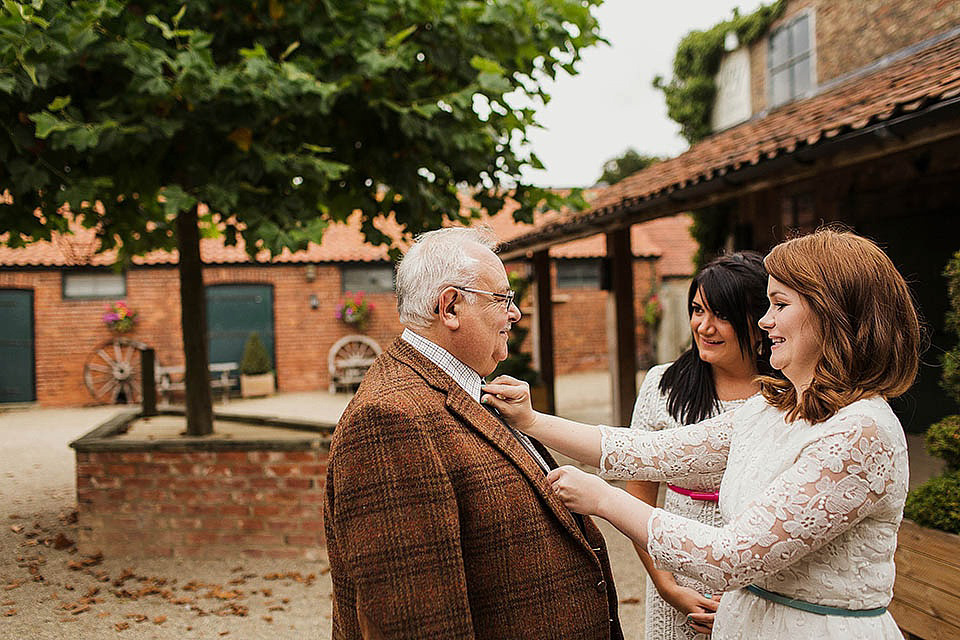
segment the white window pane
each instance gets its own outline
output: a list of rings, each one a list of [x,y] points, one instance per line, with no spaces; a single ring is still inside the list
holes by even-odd
[[[782,104],[790,100],[791,96],[790,83],[790,68],[787,68],[771,74],[771,95],[772,105],[775,106]]]
[[[126,296],[125,281],[125,275],[121,273],[63,273],[63,294],[65,298],[121,298]]]
[[[394,271],[392,265],[344,265],[342,269],[342,292],[392,292],[394,288]]]
[[[805,94],[811,89],[811,77],[810,58],[806,57],[797,61],[793,68],[794,77],[793,88],[793,97],[797,97]]]
[[[786,62],[789,57],[789,53],[788,30],[784,29],[780,29],[771,36],[770,41],[770,67],[775,68],[780,66]]]
[[[796,21],[791,27],[792,42],[791,53],[794,57],[808,52],[810,48],[809,20],[805,15]]]

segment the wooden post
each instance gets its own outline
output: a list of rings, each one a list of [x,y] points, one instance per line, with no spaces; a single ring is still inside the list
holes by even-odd
[[[546,248],[533,254],[532,262],[534,270],[534,278],[536,286],[536,308],[537,336],[541,380],[546,392],[546,405],[542,410],[551,414],[556,413],[553,325],[552,291],[549,252]]]
[[[636,338],[636,321],[634,305],[633,258],[632,252],[630,226],[606,233],[606,250],[610,268],[610,293],[613,303],[613,339],[611,353],[612,393],[613,425],[628,425],[636,396],[637,355]]]
[[[142,390],[142,416],[153,416],[157,415],[157,389],[155,379],[155,351],[151,348],[144,348],[140,350],[141,368]]]

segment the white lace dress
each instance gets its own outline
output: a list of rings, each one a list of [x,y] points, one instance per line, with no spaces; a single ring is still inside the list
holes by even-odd
[[[908,483],[907,449],[899,421],[883,398],[871,398],[852,403],[825,422],[813,426],[804,421],[786,422],[782,413],[757,396],[737,409],[696,424],[654,433],[602,426],[602,468],[606,478],[699,482],[724,471],[720,489],[720,508],[724,526],[720,529],[656,508],[648,524],[648,549],[657,567],[697,578],[716,592],[724,591],[714,626],[713,639],[766,639],[897,640],[903,638],[890,614],[861,618],[810,613],[761,598],[741,588],[751,583],[793,599],[844,609],[872,609],[890,604],[895,574],[893,559]]]
[[[646,375],[640,388],[631,421],[631,428],[646,431],[658,431],[676,428],[682,425],[667,411],[667,396],[661,393],[659,387],[663,375],[670,363],[652,367]],[[706,640],[709,636],[695,631],[687,624],[685,616],[661,598],[650,578],[646,581],[645,640]],[[665,493],[663,510],[715,527],[722,526],[720,510],[717,502],[692,499],[685,495],[669,490]],[[689,482],[679,479],[671,484],[697,491],[712,492],[719,488],[722,472],[710,477],[698,477]],[[712,589],[696,579],[675,573],[677,583],[704,593]],[[746,400],[735,400],[720,403],[721,412],[729,411],[742,405]]]

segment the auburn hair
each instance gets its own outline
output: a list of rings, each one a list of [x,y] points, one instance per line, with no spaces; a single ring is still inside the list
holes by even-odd
[[[770,276],[798,293],[816,318],[822,346],[811,383],[798,400],[794,386],[787,380],[761,377],[761,392],[770,404],[787,412],[787,420],[803,419],[813,423],[825,421],[842,408],[862,398],[878,395],[888,398],[896,397],[907,391],[917,376],[922,335],[919,317],[906,282],[887,255],[872,241],[844,229],[824,228],[810,234],[792,239],[775,246],[763,262]]]

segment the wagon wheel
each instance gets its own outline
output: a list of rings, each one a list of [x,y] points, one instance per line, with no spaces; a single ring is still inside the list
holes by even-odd
[[[359,383],[367,369],[381,352],[381,348],[377,342],[367,336],[357,334],[343,337],[332,346],[328,356],[328,362],[331,381],[331,390],[335,393],[337,385],[347,386]]]
[[[115,404],[120,403],[136,403],[140,401],[142,392],[141,362],[139,349],[144,347],[143,343],[125,338],[116,338],[101,345],[86,357],[84,367],[84,382],[88,390],[95,399],[101,403]]]

